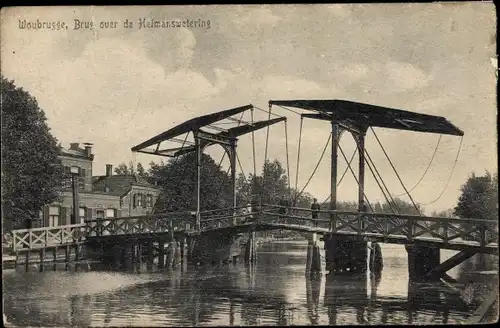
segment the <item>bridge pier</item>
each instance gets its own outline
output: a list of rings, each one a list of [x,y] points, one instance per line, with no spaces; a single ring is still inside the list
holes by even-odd
[[[324,238],[324,245],[326,261],[326,270],[330,273],[344,273],[348,272],[358,274],[366,272],[367,268],[368,246],[366,241],[352,239],[332,234],[326,234]]]
[[[319,247],[317,243],[317,234],[315,233],[309,234],[307,251],[306,270],[306,274],[313,276],[321,274],[321,257]]]
[[[426,275],[440,265],[440,248],[423,246],[410,245],[406,245],[405,247],[408,254],[408,265],[409,277],[410,281],[418,282],[433,281],[439,281],[439,277],[435,275]]]
[[[256,262],[256,252],[255,235],[255,231],[251,231],[253,232],[250,232],[248,240],[246,244],[245,251],[245,263],[248,264],[252,264]]]

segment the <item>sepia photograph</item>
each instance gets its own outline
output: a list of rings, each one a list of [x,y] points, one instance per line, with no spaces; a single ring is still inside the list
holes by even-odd
[[[7,327],[125,327],[405,325],[459,325],[496,323],[499,315],[497,92],[498,71],[495,4],[488,1],[328,4],[2,7],[0,16],[2,281],[3,324]]]

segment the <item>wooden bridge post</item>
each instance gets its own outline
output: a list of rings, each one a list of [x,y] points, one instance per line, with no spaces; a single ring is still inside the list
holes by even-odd
[[[181,259],[181,246],[179,242],[177,242],[179,241],[175,242],[175,252],[173,264],[173,267],[177,267],[178,264],[182,264]]]
[[[57,269],[57,249],[58,251],[57,247],[55,247],[52,249],[53,263],[53,270],[56,271]]]
[[[306,262],[306,274],[313,276],[317,276],[315,275],[321,274],[321,257],[319,247],[317,244],[317,233],[311,233],[308,239],[307,259]]]
[[[31,252],[28,250],[25,254],[25,271],[28,272],[29,272],[29,263],[31,255]]]
[[[65,249],[65,270],[69,270],[69,266],[71,251],[70,245],[67,245]]]
[[[136,269],[138,273],[141,269],[142,265],[142,250],[143,248],[141,243],[140,241],[135,245],[136,261]]]
[[[42,272],[44,271],[45,254],[45,248],[41,248],[39,252],[39,256],[40,264],[39,271]]]
[[[246,245],[245,252],[245,263],[248,264],[253,264],[256,260],[256,256],[255,235],[255,231],[251,231],[249,235],[249,238]]]
[[[164,241],[159,241],[158,244],[158,267],[159,269],[163,269],[165,266],[165,245]]]
[[[150,237],[147,242],[147,269],[148,271],[152,270],[153,266],[153,241]]]
[[[166,265],[168,268],[172,268],[173,267],[173,263],[174,261],[176,244],[175,240],[171,240],[169,243],[169,246],[167,252],[167,261]]]
[[[75,245],[75,254],[74,258],[75,264],[75,271],[78,271],[79,267],[80,267],[79,262],[81,257],[80,255],[81,249],[79,244]]]
[[[186,262],[187,264],[187,239],[185,238],[183,238],[180,243],[180,259],[182,267]]]

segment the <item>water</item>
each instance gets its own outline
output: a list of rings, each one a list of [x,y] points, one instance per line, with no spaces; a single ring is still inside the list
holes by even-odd
[[[136,273],[101,271],[87,268],[78,272],[52,271],[23,273],[21,268],[17,271],[4,272],[4,307],[8,322],[17,326],[169,326],[292,325],[397,324],[444,324],[463,323],[476,308],[478,304],[469,305],[448,288],[436,285],[409,286],[406,253],[402,245],[382,245],[384,268],[380,277],[371,279],[363,278],[328,278],[324,275],[316,279],[306,279],[304,272],[306,259],[306,242],[280,242],[259,245],[257,265],[250,269],[241,264],[197,269],[177,269],[168,271],[148,273]],[[478,275],[474,265],[468,263],[465,269],[459,268],[450,273],[453,277],[468,281]],[[480,275],[482,279],[479,285],[489,289],[497,280],[497,269]],[[456,252],[442,251],[442,261]],[[475,291],[480,296],[484,294],[484,289]]]

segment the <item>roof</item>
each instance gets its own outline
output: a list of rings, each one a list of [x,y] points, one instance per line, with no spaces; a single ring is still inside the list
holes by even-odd
[[[350,101],[333,99],[331,100],[273,100],[269,101],[270,105],[286,106],[298,108],[317,112],[314,114],[302,114],[302,116],[325,120],[336,120],[349,126],[365,129],[369,127],[378,127],[421,132],[445,134],[463,136],[464,132],[443,117],[417,113],[399,109],[395,109]]]
[[[109,194],[118,195],[122,196],[128,193],[131,189],[133,185],[142,186],[152,188],[158,188],[141,177],[136,175],[113,175],[109,176],[96,176],[92,177],[93,182],[92,182],[94,191],[99,191],[103,192],[107,189]]]

